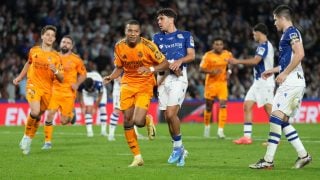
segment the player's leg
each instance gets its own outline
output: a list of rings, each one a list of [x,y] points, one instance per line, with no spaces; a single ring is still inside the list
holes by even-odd
[[[114,141],[115,139],[115,132],[118,122],[120,114],[120,110],[118,108],[114,108],[114,109],[110,117],[109,130],[108,140],[110,141]]]
[[[255,103],[255,102],[250,100],[246,100],[244,103],[244,120],[245,118],[243,129],[243,133],[244,133],[243,137],[242,137],[238,139],[233,141],[236,144],[251,144],[252,142],[252,116],[253,118],[252,111],[253,107]]]
[[[217,92],[217,96],[219,100],[219,104],[218,121],[218,129],[217,134],[218,138],[222,139],[225,138],[224,129],[225,124],[227,119],[227,103],[228,93],[227,84],[225,83],[223,84],[222,84],[217,87],[218,91]]]
[[[89,95],[86,93],[82,93],[83,100],[82,109],[84,109],[84,114],[86,127],[87,135],[88,137],[92,137],[94,136],[93,129],[93,121],[94,101],[94,97]]]
[[[53,126],[53,120],[55,115],[57,111],[56,109],[51,109],[47,111],[47,116],[45,121],[44,130],[45,140],[44,144],[42,148],[44,150],[51,149],[52,147],[52,142]]]
[[[214,99],[217,94],[216,89],[212,89],[209,85],[206,85],[205,88],[204,94],[205,102],[204,119],[204,137],[209,137],[210,135],[210,125],[212,117],[212,109],[214,101]]]
[[[185,158],[187,153],[183,145],[182,139],[182,135],[180,129],[180,120],[178,116],[178,113],[184,99],[186,90],[188,85],[186,82],[180,81],[175,81],[174,84],[171,84],[171,88],[168,92],[168,102],[167,107],[165,113],[165,117],[169,125],[169,129],[171,132],[173,143],[173,150],[171,154],[168,159],[168,163],[172,164],[173,163],[177,163],[177,166],[184,166],[185,162]]]
[[[106,132],[107,124],[107,115],[106,104],[104,103],[100,103],[99,108],[100,117],[101,129],[101,135],[103,136],[107,136],[107,130]]]

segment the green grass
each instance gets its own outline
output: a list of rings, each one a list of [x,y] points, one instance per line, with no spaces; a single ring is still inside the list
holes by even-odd
[[[254,125],[254,143],[250,145],[234,145],[231,140],[242,135],[242,125],[227,125],[224,133],[229,137],[223,141],[214,137],[206,139],[202,137],[203,129],[203,124],[183,124],[182,128],[184,145],[189,152],[185,167],[177,167],[166,162],[172,148],[166,124],[159,124],[157,128],[157,139],[153,141],[143,140],[139,141],[145,165],[137,168],[127,168],[133,158],[124,139],[122,127],[117,127],[116,142],[108,142],[105,137],[99,135],[99,127],[95,127],[95,135],[92,139],[86,137],[84,126],[55,126],[53,148],[47,151],[41,150],[43,142],[43,130],[41,126],[32,143],[31,153],[27,156],[22,154],[18,146],[23,133],[23,127],[0,127],[0,179],[123,179],[236,179],[314,179],[318,179],[320,175],[319,153],[320,149],[320,126],[316,124],[303,125],[299,124],[295,125],[305,146],[313,157],[313,163],[300,170],[291,169],[297,156],[293,148],[283,137],[275,158],[275,168],[271,170],[249,170],[248,165],[255,162],[264,155],[266,148],[260,145],[267,137],[269,125]],[[212,136],[216,131],[216,125],[212,130]],[[145,135],[145,129],[140,129]]]

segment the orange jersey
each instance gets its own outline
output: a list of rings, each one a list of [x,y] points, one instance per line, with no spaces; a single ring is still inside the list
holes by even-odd
[[[44,92],[51,93],[53,82],[55,78],[55,76],[51,69],[49,68],[49,64],[54,64],[57,70],[63,71],[62,70],[61,60],[59,55],[58,52],[54,51],[43,51],[40,46],[34,46],[30,51],[29,53],[28,62],[30,66],[29,67],[27,74],[27,86],[28,86],[40,89],[44,91]]]
[[[56,79],[54,80],[53,89],[54,91],[58,91],[61,94],[69,96],[73,96],[75,95],[75,91],[73,91],[71,85],[76,83],[78,78],[78,75],[86,75],[86,69],[82,60],[79,56],[73,53],[72,53],[68,55],[60,55],[61,60],[64,73],[64,79],[62,83],[60,82]]]
[[[232,53],[226,50],[223,50],[221,54],[217,54],[212,51],[209,51],[205,53],[200,64],[200,67],[207,70],[211,71],[212,70],[220,70],[220,73],[216,75],[208,74],[206,76],[206,85],[208,84],[220,82],[225,82],[226,84],[227,78],[227,71],[228,61],[226,61],[232,57]]]
[[[136,87],[146,84],[154,86],[156,83],[155,78],[153,73],[139,74],[137,70],[138,68],[144,66],[148,67],[156,65],[160,63],[165,60],[165,56],[161,53],[156,45],[152,42],[146,39],[141,37],[141,41],[134,47],[129,47],[124,39],[118,42],[115,46],[115,53],[114,51],[115,58],[114,62],[116,67],[122,67],[124,71],[124,74],[121,81],[122,84],[129,84]]]

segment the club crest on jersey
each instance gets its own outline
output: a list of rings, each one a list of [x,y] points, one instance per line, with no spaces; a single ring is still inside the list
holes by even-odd
[[[127,59],[127,55],[126,57],[125,53],[122,57],[122,59]]]
[[[138,57],[141,58],[143,57],[143,54],[140,50],[138,53]]]
[[[163,44],[162,44],[158,46],[160,47],[158,48],[162,49],[163,48]]]
[[[183,34],[177,34],[177,38],[181,39],[185,38],[183,36]]]
[[[265,50],[265,48],[261,47],[260,46],[257,50],[257,54],[262,55],[264,54]]]

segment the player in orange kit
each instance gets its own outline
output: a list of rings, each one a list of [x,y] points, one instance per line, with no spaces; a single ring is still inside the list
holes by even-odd
[[[213,50],[206,52],[202,58],[201,62],[200,67],[201,72],[206,73],[205,90],[204,95],[206,103],[206,108],[204,111],[204,122],[205,126],[204,133],[205,138],[210,136],[210,124],[212,113],[212,107],[215,97],[219,100],[220,105],[218,114],[218,130],[217,134],[218,138],[225,138],[224,129],[225,124],[227,117],[227,113],[226,104],[228,96],[227,80],[228,76],[231,71],[226,69],[228,69],[228,59],[232,58],[232,53],[224,49],[224,42],[222,38],[218,37],[213,40]]]
[[[53,82],[56,79],[61,82],[63,81],[63,71],[59,54],[53,49],[53,45],[56,39],[56,27],[51,25],[46,25],[41,31],[41,38],[42,42],[40,46],[35,46],[31,49],[29,53],[28,60],[20,73],[13,81],[16,86],[27,74],[26,97],[30,107],[30,113],[27,118],[24,135],[20,143],[20,147],[24,155],[25,154],[29,154],[31,147],[32,138],[34,137],[39,125],[41,116],[47,109],[52,94],[52,90]]]
[[[80,57],[72,52],[73,46],[74,46],[72,37],[69,35],[65,35],[62,39],[60,43],[60,55],[64,72],[64,79],[63,83],[58,82],[60,81],[55,80],[53,84],[53,93],[48,107],[48,111],[47,118],[45,122],[44,130],[45,138],[45,143],[42,149],[51,149],[52,145],[51,143],[53,130],[52,122],[56,113],[59,109],[61,113],[61,124],[65,125],[69,123],[76,116],[73,112],[74,104],[77,90],[79,86],[86,78],[86,69],[82,60]]]
[[[135,20],[131,20],[126,23],[125,30],[125,38],[119,41],[115,46],[114,50],[115,60],[114,59],[115,68],[109,76],[104,77],[104,82],[108,83],[118,77],[123,73],[121,82],[120,99],[120,109],[122,110],[124,117],[124,126],[125,136],[132,153],[134,154],[134,160],[128,167],[142,166],[144,162],[141,155],[139,145],[137,140],[137,136],[134,130],[134,125],[141,127],[147,126],[149,137],[155,135],[153,121],[147,114],[151,99],[153,95],[153,88],[156,83],[155,77],[153,73],[157,72],[160,70],[168,70],[169,64],[164,55],[162,54],[154,43],[140,36],[141,33],[140,28],[140,23]]]

